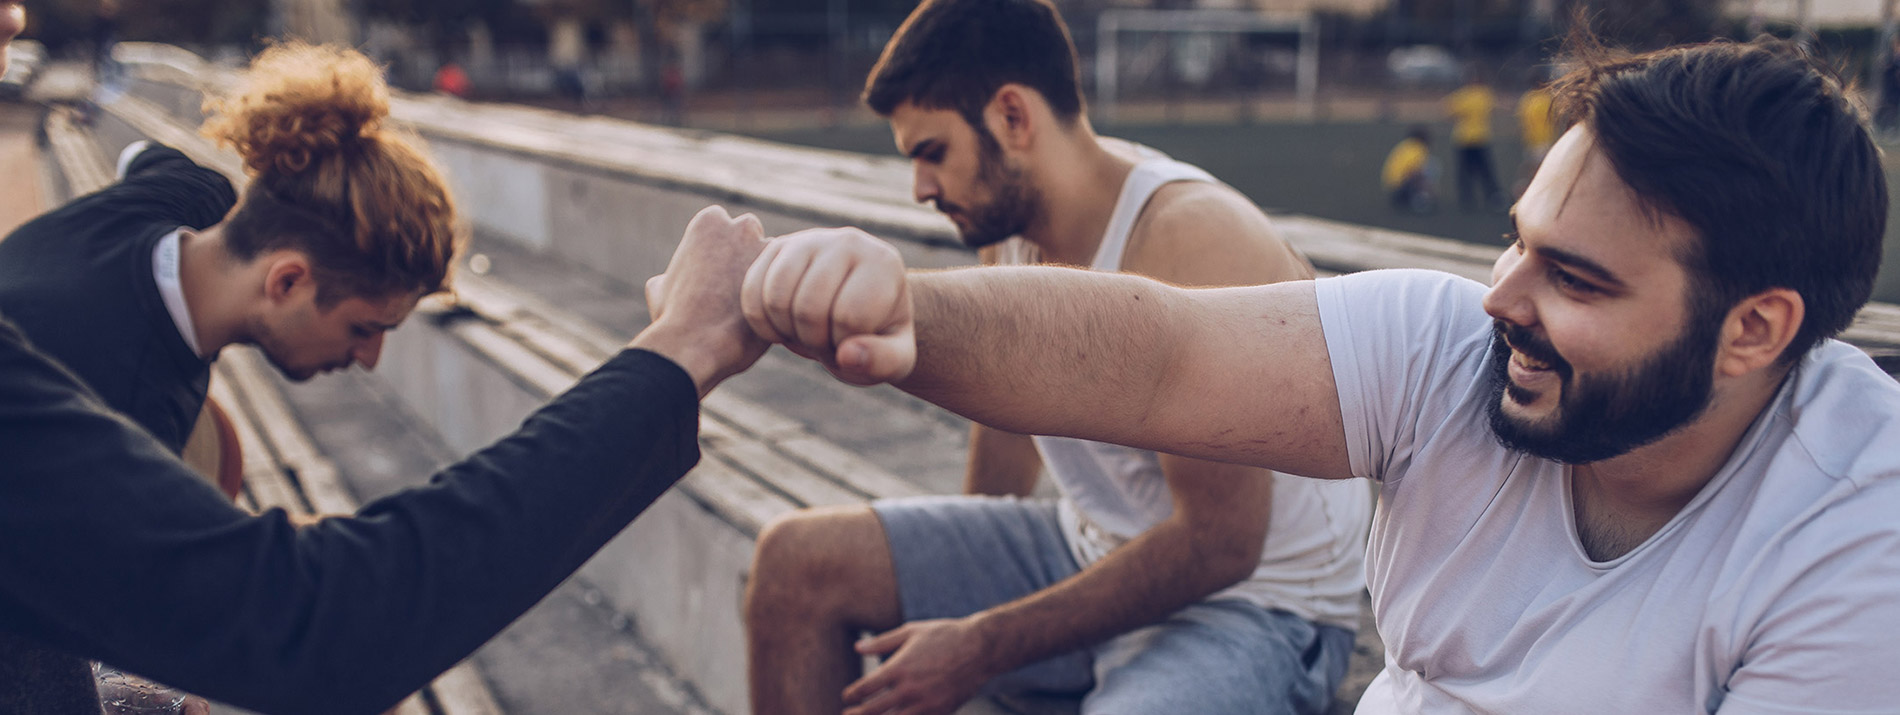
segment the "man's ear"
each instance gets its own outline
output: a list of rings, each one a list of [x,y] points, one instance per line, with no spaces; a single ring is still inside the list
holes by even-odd
[[[1730,377],[1741,376],[1775,364],[1799,331],[1805,317],[1805,304],[1798,292],[1787,288],[1772,288],[1741,300],[1729,310],[1721,330],[1716,363],[1718,374]]]
[[[1018,152],[1025,151],[1033,144],[1034,134],[1039,128],[1033,109],[1033,91],[1023,85],[1008,82],[998,89],[984,109],[985,125],[1003,148]]]
[[[265,275],[264,296],[266,301],[273,304],[282,303],[292,298],[297,292],[313,287],[311,269],[308,258],[298,251],[279,251],[265,258],[269,263]]]

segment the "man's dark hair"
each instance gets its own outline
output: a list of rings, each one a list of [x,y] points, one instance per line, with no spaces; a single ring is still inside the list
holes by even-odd
[[[862,100],[881,116],[888,117],[901,103],[910,102],[922,108],[956,111],[981,132],[982,111],[1001,86],[1010,83],[1024,84],[1042,94],[1059,120],[1067,122],[1079,116],[1083,108],[1075,50],[1066,26],[1049,0],[924,0],[897,30],[868,76]]]
[[[1697,238],[1680,256],[1692,279],[1693,314],[1719,319],[1740,300],[1770,288],[1789,288],[1801,295],[1807,314],[1781,359],[1785,366],[1845,328],[1869,297],[1880,261],[1888,204],[1886,180],[1867,125],[1836,77],[1791,43],[1769,39],[1745,43],[1721,42],[1665,49],[1635,56],[1617,55],[1580,33],[1569,42],[1576,68],[1553,85],[1557,113],[1567,122],[1584,122],[1594,133],[1597,147],[1653,216],[1675,215],[1693,228]]]

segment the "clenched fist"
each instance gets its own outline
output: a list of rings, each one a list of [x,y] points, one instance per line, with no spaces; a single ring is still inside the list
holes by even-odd
[[[803,230],[771,241],[746,274],[741,299],[745,320],[762,339],[782,344],[797,354],[820,362],[842,381],[863,385],[903,380],[915,366],[916,350],[911,299],[905,267],[896,249],[856,228]]]
[[[769,345],[750,329],[740,311],[740,289],[745,273],[766,246],[759,221],[749,213],[733,218],[721,206],[703,208],[691,221],[664,274],[647,281],[646,296],[653,323],[634,340],[631,346],[655,351],[675,361],[693,377],[702,396],[723,379],[744,370],[759,358]]]

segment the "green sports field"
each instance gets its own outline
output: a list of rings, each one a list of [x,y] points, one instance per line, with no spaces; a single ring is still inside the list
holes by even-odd
[[[1379,187],[1379,173],[1385,154],[1404,135],[1407,125],[1375,122],[1337,122],[1329,123],[1263,123],[1247,125],[1118,126],[1097,127],[1102,133],[1148,144],[1208,170],[1271,210],[1298,213],[1499,246],[1510,222],[1501,214],[1460,212],[1450,174],[1452,155],[1441,139],[1435,147],[1440,167],[1441,208],[1435,215],[1416,216],[1393,211]],[[765,138],[813,146],[894,155],[888,131],[873,126],[759,134]],[[1890,215],[1885,262],[1875,293],[1877,300],[1900,303],[1900,216]],[[1515,180],[1521,152],[1514,137],[1504,136],[1494,150],[1497,173],[1508,192]],[[1900,166],[1888,161],[1889,184],[1900,184]],[[1446,126],[1435,126],[1435,137],[1447,137]]]

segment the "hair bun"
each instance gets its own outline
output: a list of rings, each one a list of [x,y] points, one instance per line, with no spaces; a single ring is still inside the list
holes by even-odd
[[[202,131],[207,136],[236,150],[252,175],[301,173],[326,157],[375,137],[389,111],[389,94],[380,68],[359,52],[345,47],[288,42],[271,46],[255,58],[233,91],[205,101],[207,120]]]

